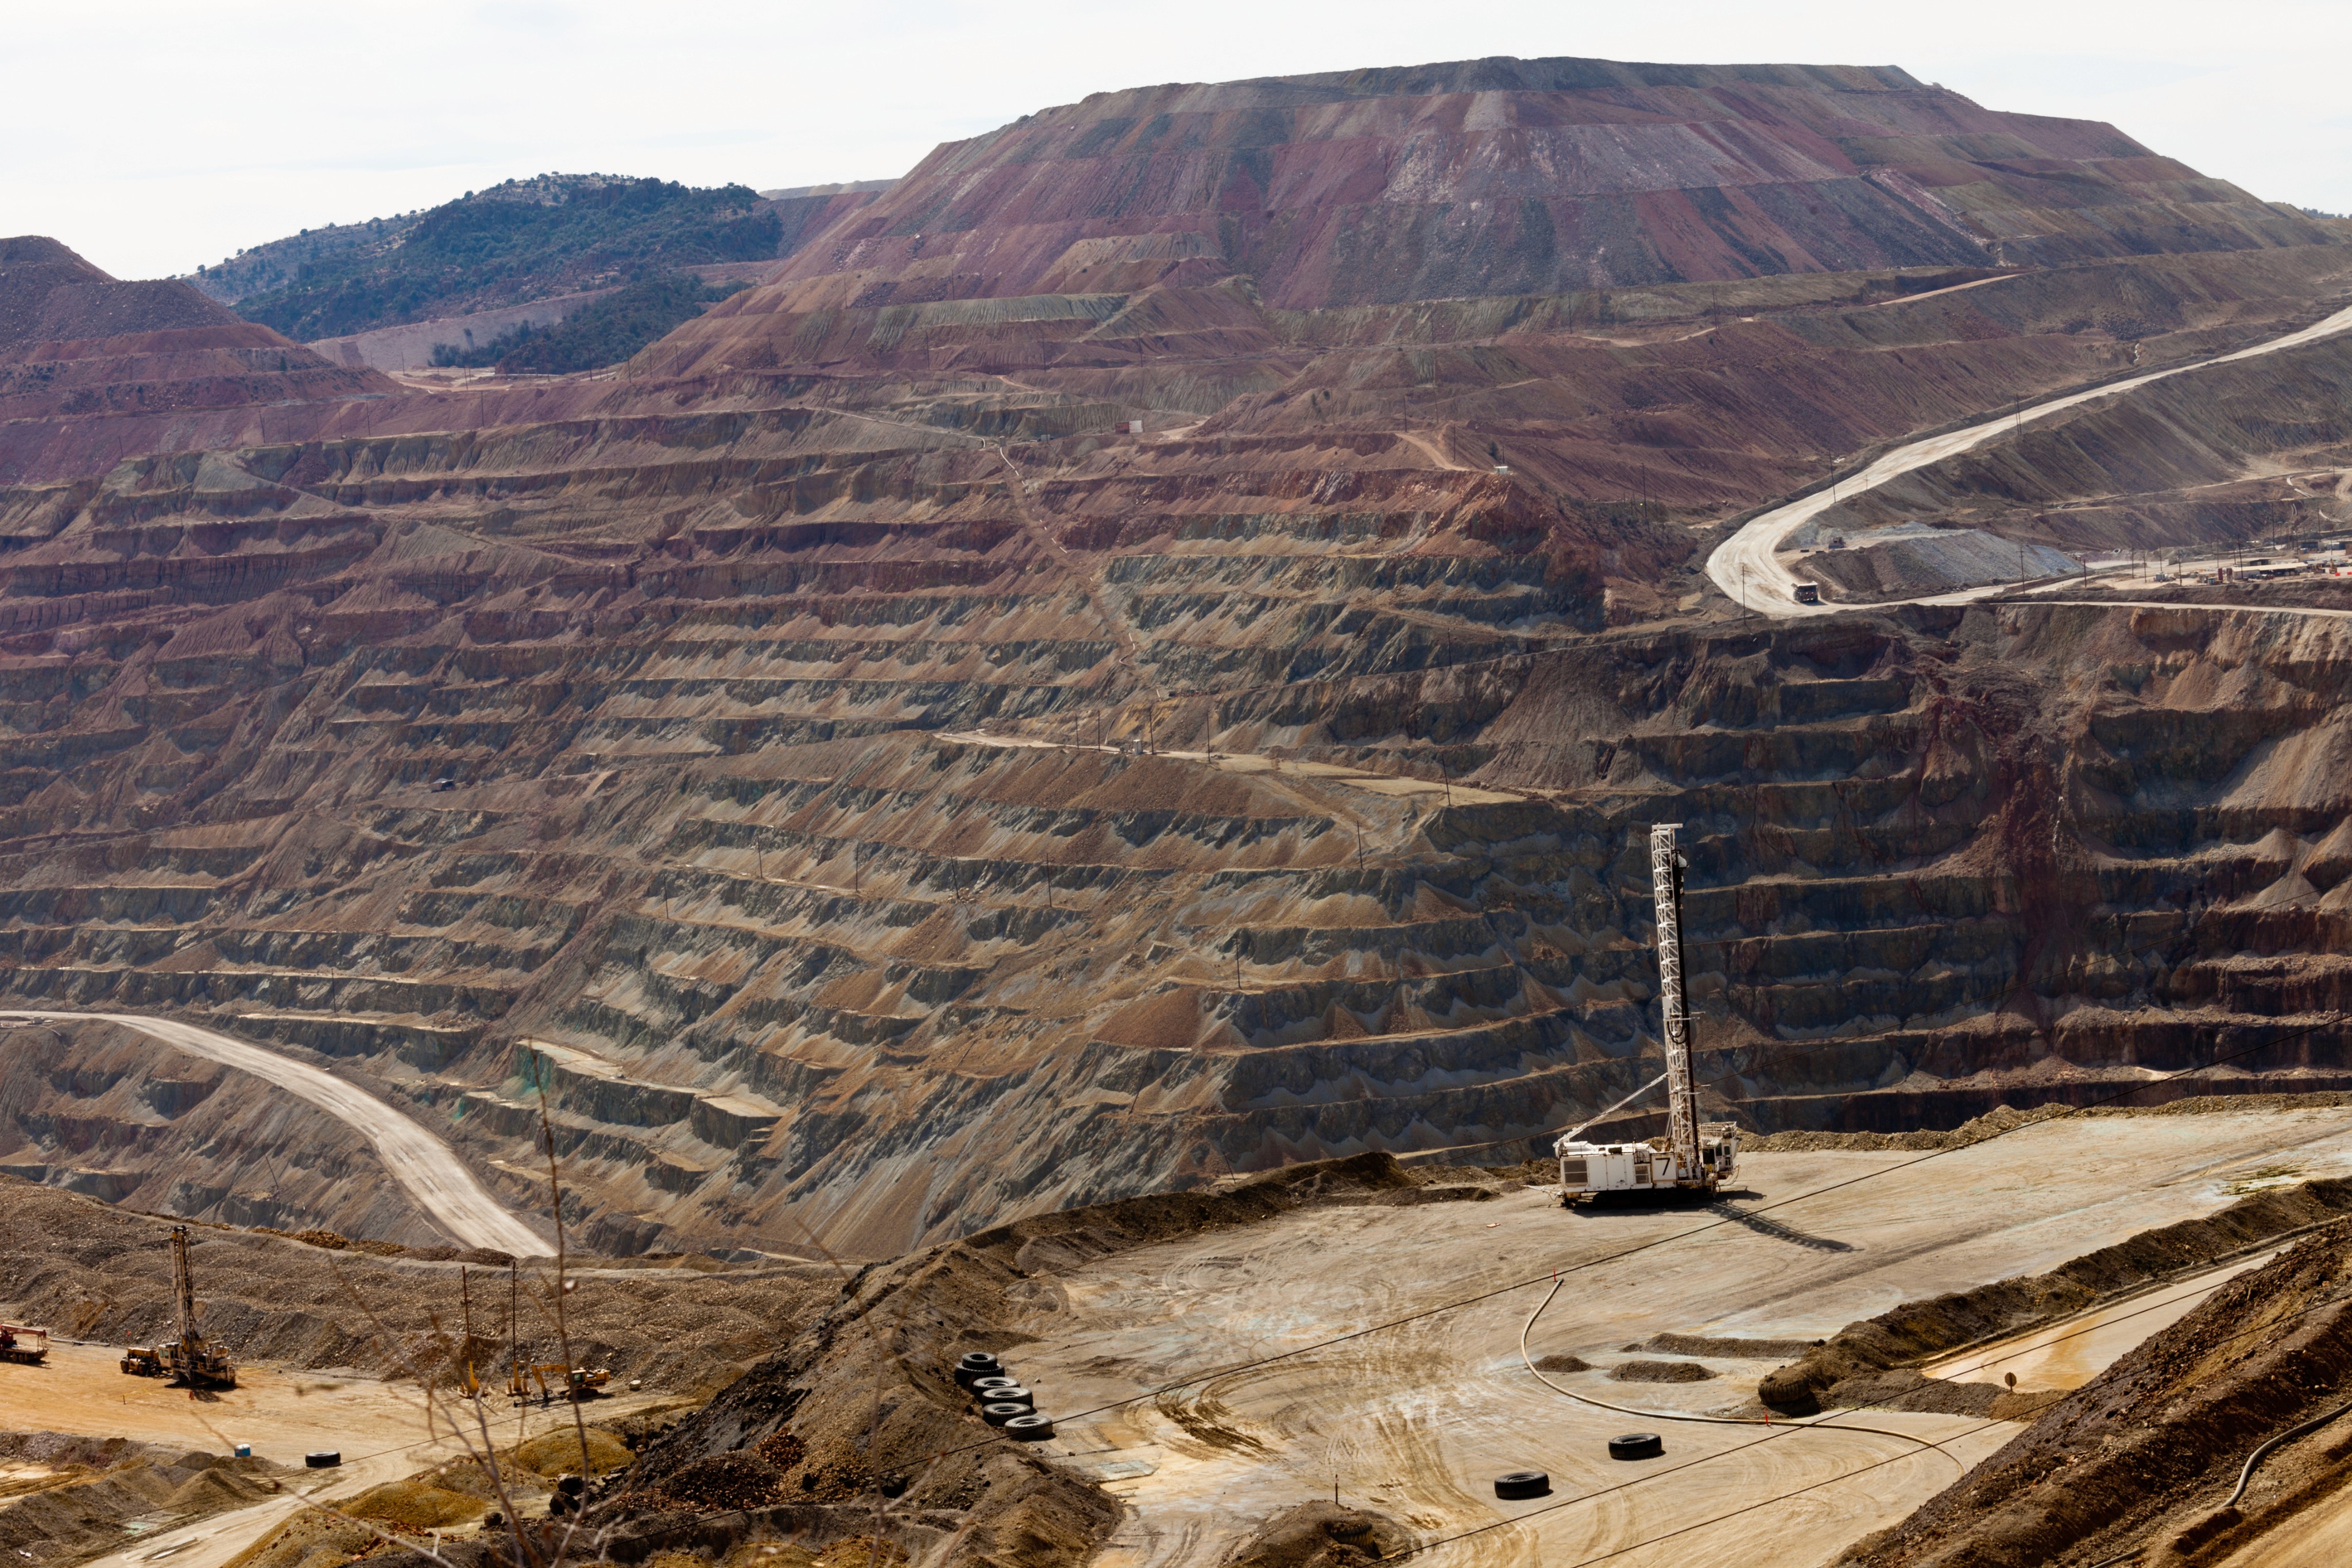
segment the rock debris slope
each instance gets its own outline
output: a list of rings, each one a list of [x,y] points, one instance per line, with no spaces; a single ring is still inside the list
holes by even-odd
[[[2089,1097],[2225,1053],[2240,1087],[2342,1087],[2349,650],[2339,622],[2184,609],[1993,607],[1748,624],[1697,573],[1726,522],[1904,437],[2145,365],[2204,357],[2308,322],[2352,284],[2352,251],[2334,230],[2152,167],[2102,129],[2001,119],[2057,164],[1939,169],[1953,213],[1988,211],[2049,185],[2120,193],[2016,265],[1862,251],[1651,271],[1627,287],[1508,271],[1447,282],[1369,252],[1394,296],[1310,282],[1339,248],[1154,250],[1202,209],[1181,181],[1088,195],[1082,155],[1229,181],[1287,151],[1454,125],[1472,165],[1586,201],[1530,124],[1695,134],[1728,114],[1807,147],[1862,212],[1925,212],[1903,185],[2000,119],[1888,73],[1659,69],[1491,63],[1090,99],[941,153],[800,247],[781,280],[727,300],[609,375],[308,401],[137,425],[138,457],[59,403],[0,427],[1,981],[28,1006],[172,1012],[344,1071],[450,1137],[511,1203],[535,1207],[544,1113],[596,1249],[897,1251],[1022,1214],[1328,1155],[1523,1140],[1608,1103],[1649,1076],[1649,888],[1633,840],[1656,820],[1685,821],[1709,1103],[1764,1127],[1951,1125],[2000,1103]],[[268,1138],[214,1145],[208,1176],[160,1163],[161,1134],[126,1100],[20,1074],[0,1115],[0,1159],[246,1196]],[[2227,462],[2313,449],[2308,427],[2247,416]],[[1003,156],[971,206],[940,204],[950,165]]]

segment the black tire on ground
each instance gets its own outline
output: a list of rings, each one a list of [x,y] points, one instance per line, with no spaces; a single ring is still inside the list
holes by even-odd
[[[1017,1385],[1001,1385],[983,1390],[975,1387],[974,1394],[984,1404],[1013,1403],[1034,1408],[1034,1399],[1031,1390]]]
[[[304,1461],[307,1468],[317,1469],[335,1468],[341,1465],[340,1450],[321,1450],[306,1453]]]
[[[1018,1379],[1009,1375],[999,1375],[974,1378],[968,1385],[975,1395],[981,1395],[992,1388],[1019,1386]]]
[[[1611,1458],[1622,1460],[1634,1460],[1660,1457],[1664,1451],[1661,1437],[1653,1433],[1622,1434],[1609,1440],[1608,1450]]]
[[[1051,1417],[1031,1412],[1025,1412],[1008,1420],[1003,1425],[1005,1435],[1017,1441],[1036,1441],[1050,1438],[1055,1435]]]
[[[1541,1471],[1522,1471],[1510,1473],[1497,1478],[1493,1484],[1497,1499],[1507,1500],[1531,1499],[1549,1495],[1551,1490],[1548,1473]]]
[[[954,1375],[959,1385],[970,1387],[976,1379],[999,1375],[1002,1369],[995,1356],[988,1352],[969,1353],[959,1360]]]
[[[984,1421],[991,1426],[1003,1427],[1017,1416],[1026,1416],[1032,1413],[1030,1405],[1008,1403],[987,1403],[981,1407],[981,1413]]]

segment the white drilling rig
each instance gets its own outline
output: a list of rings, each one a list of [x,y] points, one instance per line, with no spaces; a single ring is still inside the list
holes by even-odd
[[[1554,1147],[1559,1162],[1563,1207],[1607,1192],[1714,1191],[1736,1174],[1738,1128],[1727,1123],[1701,1127],[1692,1068],[1692,1029],[1686,1000],[1681,914],[1682,875],[1687,864],[1676,848],[1677,823],[1654,825],[1650,836],[1665,1071],[1668,1098],[1668,1129],[1665,1138],[1610,1144],[1583,1143],[1578,1136],[1591,1122],[1564,1133]],[[1601,1114],[1612,1113],[1659,1082],[1655,1080]]]

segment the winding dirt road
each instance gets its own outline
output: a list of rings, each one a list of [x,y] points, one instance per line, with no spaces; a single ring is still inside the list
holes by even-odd
[[[259,1077],[331,1113],[367,1138],[389,1171],[418,1205],[462,1245],[489,1249],[528,1258],[551,1255],[553,1249],[488,1191],[442,1139],[385,1103],[330,1073],[214,1031],[174,1021],[123,1014],[0,1009],[0,1022],[21,1019],[48,1022],[107,1021],[129,1028],[192,1055],[214,1061]]]
[[[1799,527],[1851,497],[1874,489],[1902,475],[1985,444],[2027,423],[2040,421],[2083,403],[2123,394],[2175,375],[2284,350],[2352,330],[2352,308],[2346,308],[2312,326],[2235,352],[2173,366],[2064,396],[2011,413],[2000,413],[1970,425],[1901,445],[1833,487],[1780,506],[1754,518],[1710,554],[1706,574],[1727,596],[1764,615],[1781,618],[1837,613],[1853,608],[1884,609],[1895,602],[1953,603],[2003,591],[2006,584],[1864,606],[1799,603],[1795,599],[1796,577],[1778,554],[1781,546]]]

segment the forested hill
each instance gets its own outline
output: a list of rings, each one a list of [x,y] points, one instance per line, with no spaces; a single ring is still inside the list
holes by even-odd
[[[621,283],[655,272],[700,264],[765,259],[777,254],[783,226],[773,205],[742,184],[699,189],[667,181],[596,174],[549,175],[503,183],[422,212],[311,231],[254,248],[189,280],[247,317],[304,341]]]

